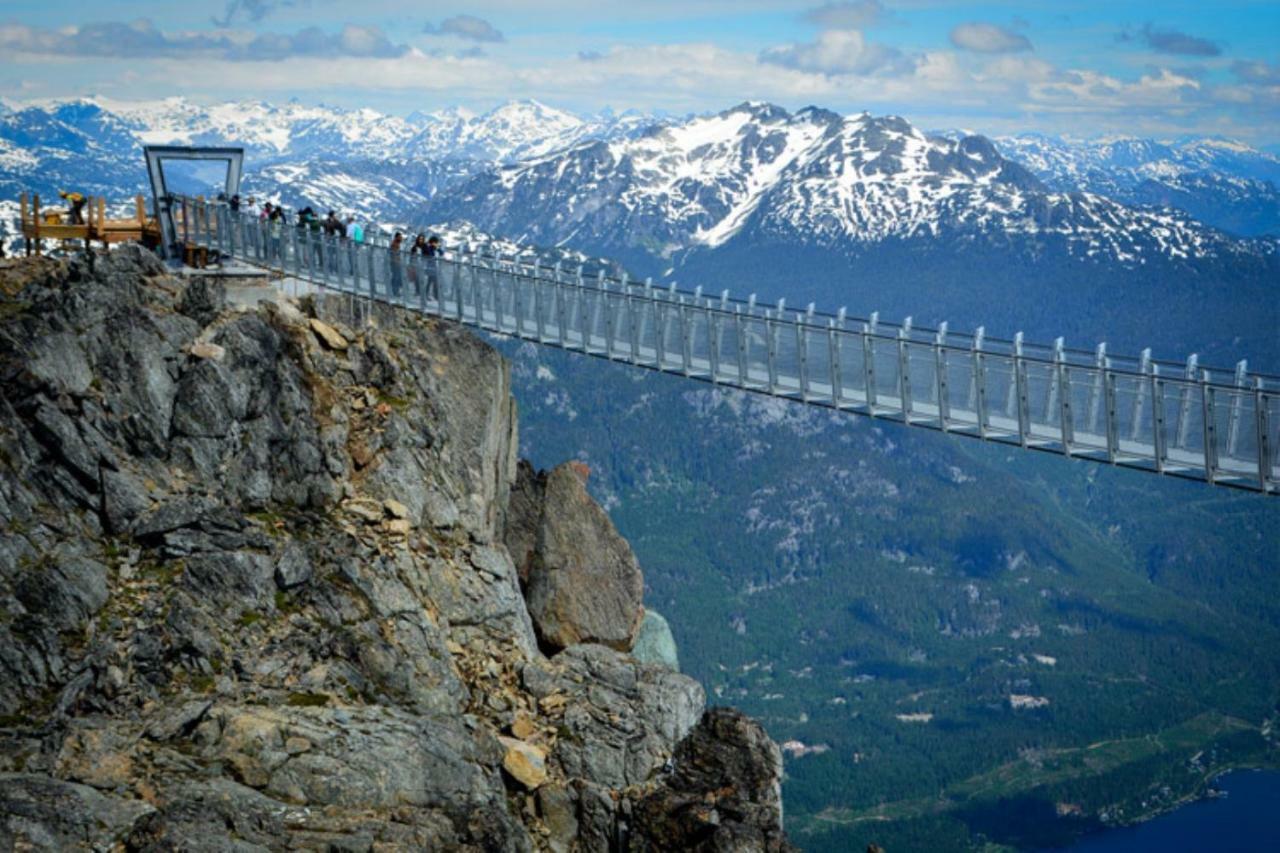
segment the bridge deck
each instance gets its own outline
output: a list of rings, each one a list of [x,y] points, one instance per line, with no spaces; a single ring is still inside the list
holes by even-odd
[[[1186,366],[1108,356],[1103,346],[1091,354],[1064,348],[1060,339],[1051,347],[984,339],[981,328],[974,336],[880,324],[874,315],[868,320],[769,306],[665,288],[467,252],[436,260],[390,252],[388,247],[328,238],[229,211],[225,206],[184,204],[179,226],[187,237],[247,262],[279,270],[323,288],[393,304],[503,334],[709,382],[1013,445],[1273,494],[1280,493],[1280,381],[1248,373],[1242,363],[1227,382],[1217,381],[1191,357]]]

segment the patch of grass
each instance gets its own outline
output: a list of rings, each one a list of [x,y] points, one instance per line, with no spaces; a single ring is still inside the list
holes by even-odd
[[[191,678],[191,686],[193,690],[205,694],[213,692],[215,685],[215,677],[207,675],[198,675]]]
[[[388,405],[394,410],[402,412],[406,410],[410,404],[410,400],[406,398],[395,396],[379,390],[376,395],[379,403]]]
[[[34,724],[33,719],[21,714],[10,714],[8,715],[0,715],[0,728],[28,727]]]
[[[286,700],[286,705],[293,707],[322,707],[327,705],[331,698],[325,693],[297,692],[290,694]]]
[[[264,618],[263,614],[255,611],[245,611],[236,620],[238,625],[242,627],[248,627],[260,621]]]
[[[143,577],[163,583],[173,583],[185,570],[185,563],[180,560],[170,561],[150,564],[141,568],[140,573]]]
[[[282,614],[286,615],[296,613],[301,610],[301,605],[288,593],[282,590],[276,590],[274,597],[275,608]]]

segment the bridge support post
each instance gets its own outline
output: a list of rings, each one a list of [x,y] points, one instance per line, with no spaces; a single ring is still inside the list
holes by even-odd
[[[747,361],[747,349],[744,325],[742,318],[741,306],[735,304],[734,322],[735,328],[739,383],[745,388],[748,384]]]
[[[1214,484],[1217,468],[1216,424],[1215,409],[1215,391],[1210,382],[1210,375],[1208,370],[1202,370],[1199,379],[1203,417],[1204,447],[1204,468],[1206,481]]]
[[[840,409],[842,400],[841,357],[842,340],[846,322],[846,308],[842,306],[834,320],[828,319],[828,333],[832,403],[835,408]]]
[[[1247,360],[1242,360],[1237,363],[1234,381],[1236,390],[1232,397],[1228,426],[1227,454],[1230,458],[1235,456],[1239,435],[1239,429],[1244,399],[1246,394]]]
[[[681,346],[682,371],[685,376],[690,376],[692,369],[692,324],[688,306],[683,295],[677,296]]]
[[[1134,407],[1130,427],[1130,440],[1135,441],[1139,440],[1141,427],[1144,422],[1143,411],[1146,394],[1146,383],[1139,380],[1136,385]],[[1146,348],[1141,351],[1140,357],[1139,372],[1140,376],[1147,376],[1150,372],[1152,364],[1150,348]]]
[[[1150,377],[1153,419],[1153,446],[1157,473],[1164,473],[1167,459],[1167,453],[1165,428],[1164,383],[1160,376],[1159,365],[1153,363]]]
[[[1020,331],[1015,334],[1014,344],[1013,371],[1016,409],[1020,444],[1025,448],[1029,443],[1029,411],[1025,363],[1023,357],[1023,333]]]
[[[1086,415],[1087,431],[1093,434],[1097,433],[1097,422],[1102,402],[1105,365],[1106,359],[1106,343],[1098,343],[1095,352],[1095,368],[1088,408]]]
[[[1115,374],[1110,370],[1109,361],[1104,376],[1105,419],[1108,462],[1114,465],[1117,461],[1118,449]]]
[[[808,359],[807,324],[801,314],[797,313],[794,319],[794,329],[798,360],[799,385],[802,400],[807,402],[809,398]],[[813,302],[808,305],[808,315],[811,316],[814,308]]]
[[[875,364],[874,337],[877,332],[878,324],[878,312],[872,312],[868,323],[863,324],[862,340],[864,357],[864,367],[865,397],[869,415],[874,416],[877,393],[875,375]]]
[[[950,417],[946,339],[948,331],[948,321],[942,321],[939,325],[933,346],[935,366],[935,376],[934,391],[935,401],[938,411],[940,428],[944,432],[950,432],[949,415]]]
[[[988,436],[988,414],[985,369],[985,358],[983,351],[985,327],[979,326],[974,335],[972,346],[973,402],[977,423],[979,436],[985,440]]]
[[[1259,485],[1264,494],[1268,492],[1271,476],[1271,455],[1268,401],[1263,391],[1263,381],[1261,377],[1255,377],[1254,384],[1255,416],[1255,426],[1257,433],[1257,454],[1259,481]]]
[[[708,359],[712,383],[720,383],[719,366],[721,339],[721,312],[713,310],[710,297],[704,301],[704,313],[707,326],[708,352]],[[722,292],[721,299],[721,307],[728,301],[728,290]]]
[[[1191,407],[1192,383],[1196,380],[1198,367],[1198,355],[1193,353],[1188,357],[1185,372],[1185,381],[1180,396],[1179,416],[1175,441],[1175,446],[1181,449],[1186,448],[1190,411]]]
[[[1074,439],[1074,424],[1072,410],[1072,400],[1069,379],[1069,371],[1066,363],[1063,338],[1059,337],[1055,343],[1055,359],[1056,365],[1055,376],[1057,384],[1057,389],[1061,438],[1064,455],[1070,457],[1072,453],[1072,446]]]
[[[912,409],[908,341],[912,325],[912,316],[907,316],[897,333],[898,379],[901,408],[904,423],[910,425]]]

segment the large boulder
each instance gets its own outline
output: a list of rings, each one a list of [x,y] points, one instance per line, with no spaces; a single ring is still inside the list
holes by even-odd
[[[607,514],[587,493],[584,467],[566,462],[531,482],[525,469],[514,491],[521,503],[509,510],[507,522],[507,545],[526,580],[526,599],[539,639],[550,652],[581,643],[597,643],[625,652],[632,648],[643,617],[643,575],[629,544],[618,534]]]

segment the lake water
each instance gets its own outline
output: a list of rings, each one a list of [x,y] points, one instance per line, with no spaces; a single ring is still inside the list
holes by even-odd
[[[1181,851],[1204,851],[1214,853],[1248,853],[1280,851],[1280,771],[1238,771],[1220,777],[1216,786],[1230,795],[1224,798],[1201,800],[1137,826],[1103,832],[1090,836],[1067,848],[1060,848],[1058,853],[1177,853]]]

